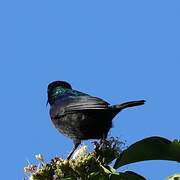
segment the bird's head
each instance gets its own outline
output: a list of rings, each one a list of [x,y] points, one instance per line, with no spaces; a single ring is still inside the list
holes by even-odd
[[[48,97],[47,104],[50,103],[48,104],[52,105],[55,99],[58,95],[62,94],[68,89],[72,89],[71,85],[68,83],[64,81],[55,81],[51,82],[48,86],[47,91]]]

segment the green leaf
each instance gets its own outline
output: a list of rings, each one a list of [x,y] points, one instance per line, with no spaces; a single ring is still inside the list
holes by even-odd
[[[150,137],[139,141],[133,144],[121,153],[119,157],[117,159],[114,166],[116,169],[124,165],[136,162],[148,160],[169,160],[176,161],[180,162],[180,141],[176,140],[175,140],[172,142],[169,140],[162,137]]]
[[[98,180],[98,177],[100,173],[98,172],[92,172],[88,177],[89,180]]]
[[[136,173],[131,171],[127,171],[123,173],[120,173],[118,172],[113,168],[109,166],[106,167],[102,166],[105,173],[107,174],[106,179],[115,180],[120,180],[118,179],[125,180],[145,180],[145,178],[141,176]]]
[[[130,171],[127,171],[123,173],[119,173],[119,175],[117,174],[111,174],[109,178],[111,180],[147,180],[145,178],[138,174],[134,172]]]
[[[118,171],[110,166],[105,166],[101,165],[103,171],[95,172],[91,173],[88,178],[90,180],[145,180],[145,178],[139,175],[134,172],[130,171],[127,171],[123,173],[116,172]]]
[[[102,168],[106,174],[111,174],[112,173],[108,165],[106,168],[105,166],[101,165]]]
[[[91,174],[88,179],[91,180],[146,180],[145,178],[131,171],[127,171],[123,173],[118,173],[117,171],[114,175],[114,173],[103,174],[103,175],[98,172],[91,173]]]

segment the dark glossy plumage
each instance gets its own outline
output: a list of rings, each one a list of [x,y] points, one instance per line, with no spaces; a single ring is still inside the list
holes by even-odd
[[[112,120],[121,110],[125,108],[134,106],[143,105],[145,101],[143,100],[137,101],[133,101],[117,105],[110,106],[107,102],[99,98],[95,97],[89,95],[72,89],[71,85],[69,83],[62,81],[54,81],[48,85],[48,101],[50,105],[50,116],[53,123],[58,130],[63,134],[73,139],[75,145],[72,151],[68,157],[68,160],[74,151],[78,146],[81,142],[81,140],[94,139],[105,139],[107,136],[109,131],[112,126]]]

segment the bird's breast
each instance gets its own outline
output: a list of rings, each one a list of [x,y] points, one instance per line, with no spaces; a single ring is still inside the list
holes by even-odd
[[[112,126],[112,121],[107,120],[106,117],[102,117],[94,115],[95,114],[92,115],[88,113],[72,112],[73,113],[64,114],[60,116],[51,116],[52,121],[54,125],[60,132],[73,139],[78,139],[82,140],[91,139],[100,139],[107,136],[109,130]]]

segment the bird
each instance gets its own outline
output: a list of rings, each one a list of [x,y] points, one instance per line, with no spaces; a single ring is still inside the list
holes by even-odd
[[[103,99],[78,91],[72,88],[71,84],[65,81],[61,81],[57,80],[50,83],[47,88],[47,94],[48,98],[47,102],[50,106],[49,114],[53,124],[58,131],[73,140],[74,145],[72,149],[67,158],[69,160],[75,151],[83,140],[96,139],[106,140],[109,131],[112,127],[112,120],[118,113],[124,109],[135,106],[143,105],[145,102],[145,100],[130,101],[121,104],[111,105]]]

